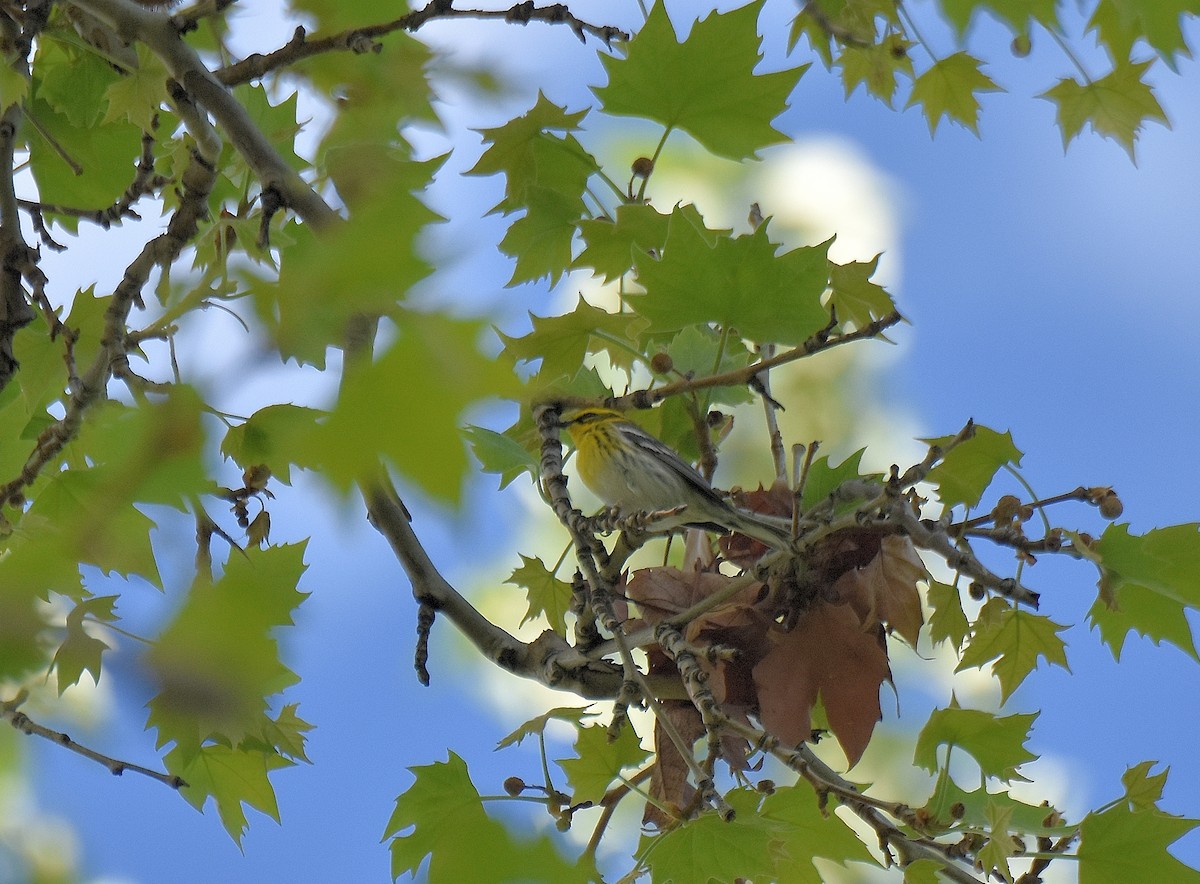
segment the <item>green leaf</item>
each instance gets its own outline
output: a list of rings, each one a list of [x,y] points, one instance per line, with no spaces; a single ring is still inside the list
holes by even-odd
[[[505,582],[526,588],[529,605],[520,625],[544,615],[551,629],[561,635],[566,636],[565,615],[569,612],[573,596],[571,584],[556,578],[539,558],[520,555],[523,565],[515,570]]]
[[[43,99],[35,99],[27,109],[30,126],[30,167],[42,202],[95,210],[107,208],[121,196],[132,181],[141,148],[141,130],[127,122],[119,121],[77,127],[65,114],[55,110]]]
[[[571,785],[573,802],[599,802],[609,787],[625,768],[642,764],[651,754],[640,746],[638,736],[627,723],[615,741],[610,741],[607,726],[601,725],[579,727],[575,747],[577,757],[558,759],[557,763],[562,767]]]
[[[1171,815],[1157,810],[1134,810],[1122,802],[1104,811],[1089,813],[1081,822],[1079,847],[1077,852],[1080,884],[1125,884],[1130,881],[1168,881],[1172,884],[1195,884],[1200,881],[1200,871],[1184,865],[1166,850],[1170,845],[1194,829],[1200,821]]]
[[[876,255],[870,262],[852,262],[846,265],[830,264],[830,281],[831,293],[830,302],[836,310],[839,321],[851,324],[856,328],[861,328],[895,310],[895,305],[891,297],[882,286],[870,281],[876,271],[880,255]]]
[[[158,728],[157,746],[175,741],[185,760],[215,735],[234,745],[247,736],[260,736],[268,699],[299,680],[281,661],[279,645],[273,636],[274,629],[292,624],[292,612],[308,596],[296,588],[304,569],[303,543],[231,555],[221,578],[213,584],[196,582],[180,610],[145,657],[159,690],[149,704],[151,711],[147,725]]]
[[[248,825],[243,804],[253,807],[278,822],[280,818],[275,794],[268,778],[270,771],[289,766],[291,762],[274,753],[246,750],[218,744],[204,746],[195,752],[188,752],[178,746],[164,758],[168,771],[183,778],[188,784],[179,791],[191,805],[202,811],[209,797],[214,800],[224,827],[239,846]]]
[[[850,861],[878,865],[868,849],[851,828],[835,813],[824,810],[814,791],[804,783],[793,786],[778,787],[763,799],[760,812],[762,818],[777,825],[774,834],[787,858],[779,863],[771,880],[784,884],[821,884],[823,879],[811,860],[818,857],[825,858],[844,866]]]
[[[969,508],[976,506],[998,470],[1007,465],[1019,466],[1023,453],[1016,448],[1010,432],[1001,433],[981,425],[975,425],[973,436],[947,452],[941,462],[929,472],[928,481],[937,487],[939,497],[947,509],[962,503]],[[953,440],[952,436],[920,440],[929,445],[945,446]]]
[[[971,755],[979,765],[984,776],[997,778],[1006,782],[1013,779],[1026,780],[1017,770],[1018,766],[1038,758],[1024,747],[1031,728],[1038,714],[1017,714],[1001,717],[985,711],[959,708],[955,700],[949,708],[934,710],[918,737],[913,762],[933,773],[938,769],[937,748],[944,743],[951,748],[959,748]]]
[[[471,781],[464,761],[451,751],[447,762],[409,768],[416,780],[398,799],[382,838],[390,841],[393,880],[406,873],[414,876],[428,856],[427,880],[432,884],[459,884],[466,881],[488,884],[517,881],[583,882],[588,879],[586,868],[570,864],[558,854],[550,840],[544,836],[532,840],[516,841],[501,824],[486,815],[480,795]]]
[[[670,129],[684,129],[714,154],[737,160],[751,158],[759,149],[788,140],[770,124],[787,108],[787,100],[807,65],[780,72],[754,75],[753,70],[762,58],[756,24],[763,4],[761,0],[727,13],[713,13],[693,25],[687,40],[681,43],[661,1],[656,3],[641,30],[626,47],[626,58],[601,56],[609,79],[608,85],[594,89],[607,114],[641,117],[657,121]]]
[[[654,881],[686,882],[731,881],[742,879],[779,880],[774,875],[791,860],[783,860],[777,832],[785,825],[756,812],[762,796],[750,789],[741,788],[730,791],[725,797],[737,815],[730,821],[724,821],[714,812],[704,813],[644,842],[643,855]]]
[[[963,653],[956,672],[975,667],[981,667],[995,659],[991,671],[1000,681],[1002,702],[1006,701],[1025,678],[1037,667],[1039,658],[1045,658],[1047,662],[1069,670],[1065,653],[1065,642],[1057,635],[1066,628],[1045,617],[1015,608],[998,598],[993,598],[987,603],[977,619],[975,632]]]
[[[1053,102],[1057,108],[1057,120],[1062,133],[1064,151],[1087,122],[1099,135],[1118,141],[1133,160],[1137,137],[1146,121],[1154,120],[1169,126],[1168,120],[1151,87],[1141,79],[1150,65],[1150,61],[1138,63],[1118,61],[1112,72],[1100,79],[1083,84],[1072,78],[1060,79],[1058,84],[1039,96]]]
[[[1114,61],[1122,61],[1128,58],[1132,43],[1143,38],[1174,70],[1177,55],[1191,56],[1182,24],[1182,20],[1200,15],[1200,3],[1195,0],[1101,0],[1093,14],[1088,26],[1097,30],[1100,38],[1110,49]]]
[[[1058,25],[1057,0],[937,0],[947,20],[955,27],[958,38],[962,40],[972,19],[982,10],[990,10],[1015,33],[1026,33],[1032,20],[1050,28]]]
[[[1155,809],[1158,801],[1161,800],[1169,771],[1169,767],[1156,775],[1150,775],[1149,771],[1156,765],[1157,761],[1144,761],[1133,767],[1127,769],[1122,776],[1122,783],[1126,789],[1124,798],[1130,805],[1133,810],[1148,810]]]
[[[1089,620],[1118,660],[1129,631],[1134,630],[1158,643],[1166,639],[1199,661],[1186,610],[1200,608],[1200,582],[1196,577],[1200,563],[1200,533],[1196,524],[1187,524],[1152,530],[1141,536],[1130,534],[1128,524],[1110,524],[1094,548],[1100,557],[1101,576],[1099,596],[1088,613]]]
[[[356,315],[392,315],[411,287],[427,276],[432,267],[419,253],[416,240],[429,223],[441,219],[412,194],[427,187],[441,158],[421,163],[393,159],[375,164],[372,191],[357,203],[349,219],[317,239],[308,225],[292,224],[286,230],[293,241],[280,249],[280,271],[277,281],[258,276],[254,270],[244,271],[258,316],[273,337],[282,357],[324,368],[327,348],[343,345],[347,323]]]
[[[97,123],[104,106],[103,97],[108,89],[122,78],[111,64],[92,51],[53,39],[40,39],[32,72],[36,76],[34,90],[36,97],[64,115],[72,126],[87,128]]]
[[[584,716],[596,714],[591,711],[591,706],[586,707],[556,707],[524,723],[518,728],[498,742],[496,749],[505,748],[512,745],[519,745],[528,736],[543,733],[550,721],[563,721],[578,725]]]
[[[1010,823],[1014,830],[1031,834],[1064,834],[1074,831],[1074,827],[1065,825],[1050,827],[1045,824],[1052,820],[1054,809],[1046,805],[1029,805],[1012,798],[1007,791],[990,792],[982,785],[970,792],[962,790],[944,768],[939,770],[933,792],[924,807],[924,817],[929,821],[925,829],[934,834],[961,829],[972,830],[986,829],[989,823],[989,807],[1002,806],[1011,810]]]
[[[290,466],[294,464],[306,469],[313,465],[304,459],[304,452],[309,446],[311,437],[323,412],[310,408],[288,404],[275,404],[258,410],[242,423],[228,430],[221,444],[221,454],[233,460],[244,469],[258,465],[266,465],[273,476],[285,484],[291,484]]]
[[[927,594],[928,602],[933,610],[929,620],[931,642],[936,644],[949,640],[956,652],[961,649],[963,642],[970,632],[970,625],[962,607],[960,591],[957,587],[935,581],[929,581]]]
[[[979,850],[978,861],[988,878],[998,875],[1011,884],[1013,877],[1007,862],[1016,854],[1017,848],[1009,833],[1014,808],[1001,803],[989,803],[986,809],[987,827],[990,834],[984,846]]]
[[[667,345],[666,351],[671,357],[673,371],[683,375],[698,377],[724,373],[743,368],[753,360],[753,355],[741,340],[730,336],[723,339],[721,334],[704,325],[689,325],[678,333]],[[717,403],[736,405],[751,401],[753,397],[748,386],[744,385],[711,388],[708,399],[710,405]]]
[[[119,596],[104,596],[92,598],[77,604],[67,616],[66,623],[67,636],[56,652],[52,663],[57,673],[58,695],[78,682],[84,671],[91,673],[94,682],[98,684],[101,672],[101,659],[103,652],[110,649],[107,644],[89,634],[84,624],[84,618],[89,616],[95,620],[110,622],[119,619],[113,611]]]
[[[824,500],[845,482],[861,478],[861,462],[865,449],[860,449],[844,459],[840,464],[834,465],[826,455],[814,460],[811,464],[805,482],[802,498],[802,508],[806,510]],[[856,506],[856,502],[851,502],[849,506]]]
[[[828,282],[827,243],[812,247],[801,247],[777,256],[777,246],[769,241],[765,224],[753,233],[732,238],[696,225],[686,212],[674,209],[662,259],[640,254],[636,261],[639,279],[647,293],[627,297],[636,312],[650,320],[652,331],[673,331],[689,325],[715,322],[755,341],[798,345],[827,322],[827,313],[820,300]]]
[[[519,388],[508,366],[479,352],[479,341],[487,326],[479,322],[454,319],[436,314],[405,312],[398,317],[399,336],[373,364],[351,367],[346,375],[337,403],[314,437],[313,458],[324,465],[328,479],[345,489],[354,481],[375,476],[381,457],[389,459],[406,478],[440,500],[458,501],[469,462],[460,432],[461,413],[469,406],[491,396],[510,396]],[[437,379],[438,388],[435,396],[420,379]]]
[[[169,75],[161,60],[141,42],[135,44],[138,61],[137,67],[111,82],[104,94],[108,107],[103,122],[126,120],[146,132],[153,132],[154,120],[161,108],[167,101],[167,82]]]
[[[587,354],[606,351],[615,365],[630,366],[632,359],[633,343],[628,333],[635,318],[631,314],[611,313],[591,305],[580,297],[573,311],[557,316],[541,317],[529,313],[532,331],[520,337],[511,337],[498,331],[507,355],[519,362],[542,361],[541,370],[544,375],[574,377],[581,369]]]
[[[465,427],[462,431],[483,471],[500,475],[500,491],[523,473],[528,473],[535,481],[540,473],[539,459],[511,436],[474,425]]]
[[[841,69],[846,99],[850,97],[859,85],[865,85],[868,92],[880,99],[891,108],[897,87],[897,72],[913,77],[913,65],[908,53],[913,44],[898,33],[892,33],[880,41],[861,44],[847,43],[843,47],[836,63]]]
[[[661,251],[667,239],[670,215],[660,213],[647,203],[621,204],[616,208],[616,221],[606,218],[585,220],[580,223],[579,228],[585,247],[571,265],[575,268],[589,267],[607,283],[620,277],[633,268],[637,253]],[[692,205],[685,205],[680,211],[690,212],[695,222],[702,225],[702,220]]]
[[[260,84],[242,84],[233,89],[234,96],[240,103],[256,129],[269,140],[283,159],[297,171],[307,168],[309,164],[294,152],[295,138],[301,127],[297,120],[298,93],[294,92],[277,104],[272,105],[265,88]]]
[[[979,136],[978,117],[980,106],[976,93],[1004,91],[980,70],[982,63],[979,59],[960,51],[937,61],[914,81],[906,108],[919,103],[927,119],[931,134],[935,134],[938,124],[943,116],[964,126]]]

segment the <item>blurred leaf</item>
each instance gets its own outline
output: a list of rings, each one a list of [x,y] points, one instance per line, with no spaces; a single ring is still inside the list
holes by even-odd
[[[487,326],[479,322],[454,319],[437,314],[406,312],[398,316],[398,337],[371,365],[355,366],[347,373],[337,402],[315,435],[312,457],[324,466],[326,477],[342,489],[357,480],[375,476],[382,456],[391,462],[404,476],[430,494],[442,500],[458,502],[469,463],[460,430],[463,410],[487,397],[515,395],[519,384],[506,364],[479,352],[479,340]]]
[[[67,616],[66,625],[67,636],[56,652],[52,663],[56,670],[58,691],[60,695],[69,687],[77,683],[84,671],[90,672],[95,683],[100,681],[102,653],[110,648],[105,642],[90,635],[84,623],[85,616],[105,622],[111,622],[119,619],[113,611],[119,596],[109,596],[95,597],[78,603]]]
[[[462,431],[483,471],[500,475],[499,489],[503,490],[509,484],[523,473],[528,473],[535,481],[540,472],[540,463],[537,457],[513,438],[505,433],[498,433],[486,428],[472,425],[465,427]]]
[[[167,102],[167,91],[166,86],[169,75],[162,61],[142,43],[136,43],[138,66],[112,81],[104,93],[108,106],[103,122],[126,120],[146,132],[153,131],[155,118],[158,114],[161,106]]]
[[[65,114],[53,109],[44,99],[36,98],[29,104],[30,132],[30,168],[37,186],[39,199],[46,203],[96,210],[107,208],[123,194],[133,178],[141,147],[141,130],[124,120],[77,127]]]

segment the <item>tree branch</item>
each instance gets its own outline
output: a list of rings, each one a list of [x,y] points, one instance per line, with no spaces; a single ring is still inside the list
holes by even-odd
[[[107,756],[75,741],[68,734],[54,730],[33,721],[18,708],[25,698],[23,694],[19,694],[15,699],[0,704],[0,716],[6,720],[15,728],[25,734],[39,736],[104,766],[114,775],[119,776],[127,771],[131,771],[153,779],[177,790],[188,785],[181,777],[169,774]]]
[[[375,39],[399,31],[415,32],[431,20],[456,18],[495,19],[524,24],[533,21],[567,25],[584,41],[587,35],[595,36],[609,46],[613,40],[628,41],[630,34],[613,26],[590,24],[576,17],[562,3],[538,8],[531,2],[519,3],[507,10],[455,10],[447,0],[431,0],[425,7],[389,22],[346,30],[330,36],[309,40],[303,27],[298,27],[288,44],[271,53],[251,55],[240,61],[214,71],[214,76],[227,87],[248,82],[317,54],[334,51],[351,51],[357,53],[379,50]]]

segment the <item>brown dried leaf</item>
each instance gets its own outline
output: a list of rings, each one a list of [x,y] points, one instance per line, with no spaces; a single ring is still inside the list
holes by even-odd
[[[844,573],[834,584],[837,597],[848,602],[858,616],[864,628],[872,632],[880,623],[885,624],[905,639],[911,645],[915,647],[923,620],[920,596],[916,584],[929,578],[925,567],[908,537],[890,536],[883,538],[878,554],[864,567]]]
[[[695,789],[689,779],[689,768],[687,762],[657,719],[654,733],[656,759],[651,775],[649,796],[664,804],[684,809],[691,803],[695,795]],[[662,711],[675,726],[685,742],[690,746],[705,733],[700,714],[690,701],[668,700],[661,703]],[[643,824],[664,828],[674,822],[671,816],[653,803],[648,801],[644,809]]]
[[[873,634],[866,632],[854,611],[847,605],[818,604],[801,615],[793,631],[771,633],[774,647],[752,671],[758,693],[760,719],[764,727],[786,743],[795,744],[810,738],[812,707],[820,696],[832,730],[852,766],[858,761],[866,747],[876,722],[882,718],[878,688],[891,677],[881,628]]]

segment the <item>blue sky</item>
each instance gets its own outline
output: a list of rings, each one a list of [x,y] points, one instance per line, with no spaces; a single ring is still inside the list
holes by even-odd
[[[896,186],[900,262],[895,294],[911,325],[896,330],[897,349],[873,378],[872,397],[905,416],[903,436],[955,432],[968,417],[1014,434],[1030,483],[1047,495],[1085,483],[1115,485],[1134,531],[1196,519],[1200,488],[1194,463],[1200,366],[1194,355],[1200,301],[1193,262],[1200,249],[1200,123],[1196,63],[1183,62],[1177,78],[1156,64],[1156,77],[1173,129],[1150,125],[1139,142],[1136,168],[1117,145],[1087,133],[1064,154],[1050,103],[1030,97],[1070,71],[1064,58],[1040,44],[1028,65],[1007,57],[1007,37],[985,21],[978,35],[1008,93],[985,96],[980,137],[945,123],[932,140],[920,113],[892,111],[859,93],[845,102],[840,84],[817,66],[804,77],[778,127],[797,139],[841,137]],[[405,767],[444,759],[447,746],[468,759],[481,791],[496,791],[503,776],[532,772],[531,758],[492,753],[496,741],[519,723],[474,703],[478,687],[442,624],[432,643],[434,687],[420,689],[410,670],[415,608],[400,569],[355,505],[317,504],[320,485],[305,477],[273,509],[274,539],[311,538],[305,587],[312,592],[284,644],[303,682],[293,691],[303,717],[317,725],[309,744],[313,764],[276,775],[283,826],[253,814],[242,852],[228,839],[212,809],[202,817],[161,785],[130,775],[116,781],[101,768],[43,742],[30,741],[39,810],[72,820],[80,840],[80,866],[88,878],[143,882],[387,880],[388,857],[379,840],[395,796],[411,782]],[[1045,561],[1027,574],[1054,620],[1079,624],[1066,633],[1073,672],[1041,668],[1005,709],[1041,712],[1029,749],[1062,763],[1083,807],[1117,796],[1124,767],[1152,758],[1172,766],[1164,805],[1176,812],[1200,817],[1200,759],[1194,750],[1200,668],[1176,649],[1131,637],[1119,666],[1082,621],[1096,590],[1087,565]],[[496,221],[473,221],[496,201],[498,183],[454,176],[473,163],[479,139],[460,128],[493,126],[532,105],[537,89],[574,108],[586,100],[584,86],[604,81],[592,54],[564,29],[452,23],[430,28],[429,39],[453,45],[464,60],[502,61],[519,84],[513,96],[482,109],[457,96],[445,112],[467,154],[452,161],[434,199],[460,216],[433,240],[435,251],[466,240],[480,244],[431,285],[430,298],[469,288],[515,332],[526,309],[545,312],[553,298],[531,287],[501,292],[511,268],[492,249],[502,230]],[[457,515],[417,503],[417,527],[454,580],[478,579],[458,541],[471,537],[470,558],[498,558],[511,541],[513,497],[493,497],[481,480],[473,510]],[[103,728],[75,736],[115,756],[153,765],[152,739],[141,730],[147,693],[125,655],[117,654],[110,669],[122,695]],[[1192,834],[1176,854],[1200,866],[1200,838]],[[573,7],[598,21],[614,3]],[[187,525],[172,524],[161,540],[188,535]],[[926,34],[948,52],[947,37],[931,27]],[[779,46],[778,20],[766,27]],[[184,562],[189,551],[162,549]]]

